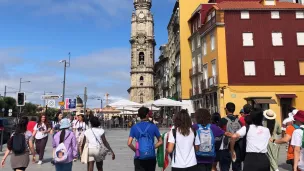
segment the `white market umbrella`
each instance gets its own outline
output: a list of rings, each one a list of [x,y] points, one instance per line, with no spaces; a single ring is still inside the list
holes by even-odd
[[[124,107],[122,108],[129,107],[140,107],[143,105],[129,100],[121,99],[123,100],[120,100],[116,102],[109,104],[109,106],[114,107]]]
[[[115,109],[118,109],[116,110],[125,111],[132,111],[130,112],[134,111],[138,111],[138,108],[132,107],[120,107]]]
[[[123,111],[119,114],[122,115],[136,115],[137,113],[138,112],[127,111]]]
[[[156,106],[160,107],[171,106],[183,106],[183,103],[178,101],[173,100],[165,98],[164,98],[157,100],[153,102],[153,105]]]

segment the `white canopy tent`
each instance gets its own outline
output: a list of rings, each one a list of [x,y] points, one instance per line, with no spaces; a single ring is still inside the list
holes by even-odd
[[[161,98],[163,99],[159,99],[153,102],[152,105],[155,106],[159,107],[174,106],[183,106],[183,103],[178,101],[173,100],[165,98]]]
[[[123,100],[120,100],[116,102],[109,104],[109,106],[114,107],[123,107],[121,108],[130,107],[140,107],[143,105],[129,100],[121,99]]]

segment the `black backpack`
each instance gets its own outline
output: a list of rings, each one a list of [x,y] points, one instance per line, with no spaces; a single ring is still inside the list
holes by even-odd
[[[27,146],[25,136],[25,135],[20,133],[18,134],[13,135],[11,145],[12,150],[16,155],[21,154],[23,154],[26,150]]]

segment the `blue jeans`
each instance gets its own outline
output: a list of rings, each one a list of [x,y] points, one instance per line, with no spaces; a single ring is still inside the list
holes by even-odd
[[[56,163],[55,165],[56,171],[72,171],[72,168],[73,162],[69,162],[71,163]]]

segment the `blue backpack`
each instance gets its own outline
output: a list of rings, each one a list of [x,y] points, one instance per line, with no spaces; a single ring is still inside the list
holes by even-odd
[[[144,133],[136,124],[136,127],[139,133],[140,133],[139,137],[137,141],[138,143],[139,159],[143,160],[150,159],[155,157],[155,150],[153,140],[154,137],[150,137],[152,136],[147,132],[150,127],[153,124],[149,124],[144,131]]]
[[[206,157],[214,157],[216,156],[215,149],[215,139],[212,131],[210,127],[212,125],[208,124],[207,126],[198,125],[199,129],[197,131],[197,135],[199,136],[200,142],[199,149],[196,153],[197,156]]]

